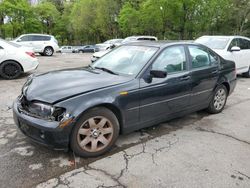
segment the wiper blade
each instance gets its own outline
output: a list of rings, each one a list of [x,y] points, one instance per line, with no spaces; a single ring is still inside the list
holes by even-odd
[[[88,65],[87,67],[93,70],[94,69],[92,65]]]
[[[94,67],[95,69],[99,69],[106,72],[110,73],[111,74],[118,75],[120,74],[116,73],[109,69],[102,67]]]

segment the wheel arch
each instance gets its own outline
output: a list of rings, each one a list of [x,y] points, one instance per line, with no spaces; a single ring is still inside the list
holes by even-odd
[[[121,135],[123,128],[123,116],[121,111],[116,105],[109,103],[101,103],[103,104],[99,104],[89,107],[83,111],[76,117],[75,121],[77,121],[88,111],[94,108],[102,107],[107,109],[114,113],[114,114],[116,117],[119,123],[120,131],[119,135],[120,133]]]
[[[229,83],[224,81],[225,82],[220,83],[223,85],[227,88],[228,95],[230,92],[230,84]]]
[[[48,45],[44,47],[43,51],[47,48],[52,48],[53,52],[55,52],[54,48],[52,47],[54,46]]]

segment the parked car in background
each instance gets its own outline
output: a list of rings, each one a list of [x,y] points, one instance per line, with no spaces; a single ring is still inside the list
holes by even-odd
[[[111,39],[106,41],[102,44],[106,44],[118,46],[122,44],[122,41],[125,39]]]
[[[109,52],[114,48],[116,47],[114,44],[112,45],[105,50],[96,52],[92,55],[91,60],[92,63],[95,62],[95,61]]]
[[[32,47],[34,51],[35,52],[45,56],[52,56],[54,52],[55,52],[59,50],[58,42],[55,38],[55,37],[51,35],[39,34],[23,34],[12,41],[23,46]]]
[[[1,76],[6,79],[14,79],[18,77],[23,73],[25,73],[34,70],[38,67],[39,64],[37,59],[33,51],[29,48],[24,48],[20,45],[0,39],[0,76]]]
[[[236,84],[235,63],[224,59],[208,48],[202,45],[191,43],[167,43],[137,42],[119,46],[98,60],[92,66],[67,70],[56,71],[34,76],[28,79],[24,86],[21,94],[13,104],[13,115],[15,122],[24,134],[37,142],[60,149],[66,149],[70,146],[75,154],[85,157],[93,157],[101,155],[111,149],[120,134],[155,125],[161,122],[203,109],[207,109],[211,113],[220,113],[224,108],[228,97],[233,91]]]
[[[236,64],[237,74],[242,74],[247,77],[250,77],[250,39],[246,37],[238,36],[203,36],[195,40],[195,42],[208,46],[224,58],[235,62]]]
[[[73,53],[79,53],[79,49],[83,48],[83,46],[73,46],[72,54]]]
[[[129,42],[144,41],[157,41],[158,40],[157,37],[151,36],[132,36],[125,38],[122,42],[122,44],[129,43]]]
[[[57,51],[60,53],[72,53],[73,51],[73,47],[71,46],[63,46]]]
[[[80,53],[93,52],[97,51],[96,47],[97,49],[96,45],[87,45],[85,46],[84,46],[78,49],[79,54]]]

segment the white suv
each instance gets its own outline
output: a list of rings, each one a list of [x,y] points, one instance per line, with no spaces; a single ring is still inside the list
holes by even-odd
[[[50,35],[40,34],[26,34],[22,35],[13,40],[13,42],[17,43],[23,46],[32,47],[35,53],[40,53],[40,55],[51,56],[52,56],[54,52],[58,51],[59,49],[58,43],[54,36]]]
[[[205,45],[209,47],[219,54],[219,55],[228,60],[234,61],[236,65],[237,74],[242,74],[245,76],[250,78],[250,38],[245,37],[241,36],[203,36],[195,40],[195,42]]]
[[[122,45],[123,44],[131,42],[144,41],[158,41],[157,37],[153,36],[131,36],[126,38],[122,41]]]

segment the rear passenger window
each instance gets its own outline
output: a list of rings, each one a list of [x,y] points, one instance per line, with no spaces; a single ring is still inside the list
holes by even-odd
[[[219,65],[220,59],[219,61],[219,57],[213,53],[210,52],[209,56],[210,58],[211,65]]]
[[[164,50],[157,58],[154,63],[152,67],[153,70],[158,70],[167,71],[168,73],[172,73],[179,72],[187,70],[186,59],[185,51],[183,46],[176,46],[172,47],[169,47]]]
[[[188,46],[191,57],[192,64],[192,68],[199,68],[206,67],[211,65],[210,63],[209,56],[208,52],[203,48],[198,46]]]
[[[43,40],[46,41],[52,40],[51,39],[51,37],[49,36],[43,36]]]

